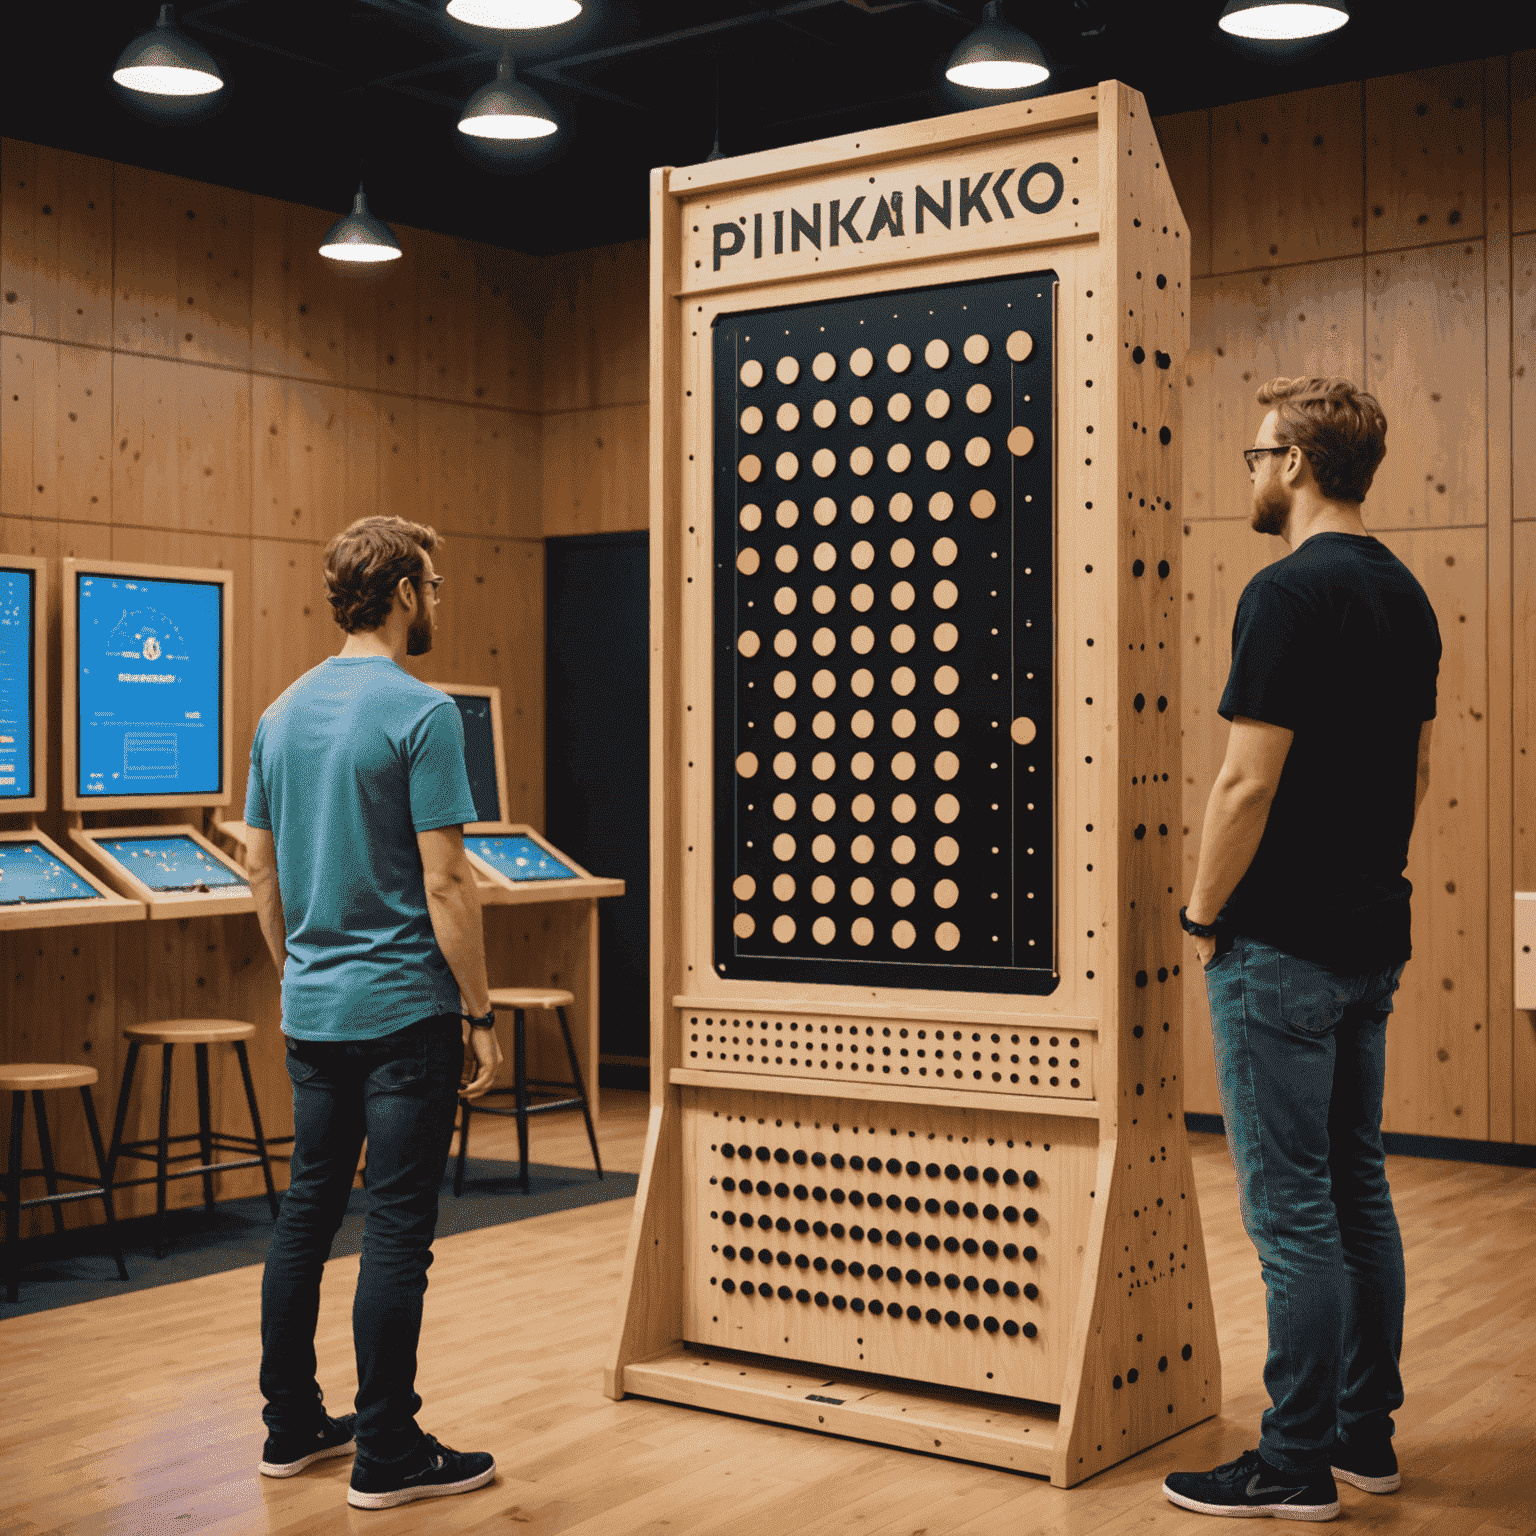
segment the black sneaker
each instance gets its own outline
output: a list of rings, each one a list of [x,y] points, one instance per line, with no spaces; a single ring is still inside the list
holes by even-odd
[[[337,1418],[323,1417],[322,1426],[316,1431],[303,1435],[290,1434],[268,1435],[258,1469],[261,1475],[279,1478],[293,1476],[318,1460],[352,1454],[355,1448],[354,1435],[355,1414],[348,1414]]]
[[[1374,1494],[1392,1493],[1402,1485],[1395,1452],[1389,1443],[1378,1449],[1350,1446],[1341,1441],[1334,1448],[1331,1460],[1333,1475],[1361,1490]]]
[[[1267,1464],[1256,1449],[1206,1473],[1170,1473],[1161,1490],[1176,1505],[1199,1513],[1231,1517],[1271,1517],[1307,1521],[1326,1521],[1338,1516],[1340,1509],[1336,1486],[1326,1464],[1305,1475],[1284,1473]]]
[[[490,1482],[496,1471],[494,1459],[489,1453],[461,1453],[444,1446],[431,1435],[424,1435],[410,1472],[388,1469],[368,1470],[355,1462],[348,1494],[348,1504],[361,1509],[384,1509],[420,1499],[453,1495],[476,1489]]]

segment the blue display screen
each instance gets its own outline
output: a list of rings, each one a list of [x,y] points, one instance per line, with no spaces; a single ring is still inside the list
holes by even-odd
[[[502,874],[515,881],[533,880],[575,879],[580,877],[529,837],[516,835],[470,835],[465,838],[465,846]]]
[[[35,577],[31,569],[0,569],[0,800],[30,798],[34,792],[34,658],[33,654]]]
[[[52,853],[37,842],[0,843],[0,906],[80,900],[105,900],[105,898]]]
[[[464,730],[466,768],[478,822],[497,822],[503,819],[496,773],[494,730],[490,697],[482,695],[452,694],[460,713]]]
[[[81,796],[216,795],[223,790],[222,735],[222,583],[88,574],[77,574],[78,760],[77,791]]]
[[[167,836],[129,839],[97,839],[97,845],[143,884],[157,891],[191,890],[246,886],[247,882],[188,836]]]

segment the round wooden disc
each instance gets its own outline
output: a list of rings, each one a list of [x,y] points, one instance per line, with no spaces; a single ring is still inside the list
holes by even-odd
[[[830,794],[821,793],[814,798],[812,804],[812,814],[818,821],[825,822],[831,819],[836,809],[836,802]]]
[[[825,429],[831,427],[835,422],[837,413],[836,406],[831,400],[823,399],[816,403],[813,409],[812,415],[814,423],[820,428]]]
[[[996,511],[996,498],[991,491],[984,487],[977,490],[972,496],[970,502],[970,508],[973,514],[979,519],[987,519]]]
[[[776,472],[779,478],[786,481],[791,481],[796,477],[799,471],[799,459],[795,454],[787,451],[778,456],[775,466]]]
[[[946,653],[954,649],[958,642],[958,627],[949,621],[936,626],[933,633],[932,642],[936,650]]]
[[[792,545],[785,544],[779,547],[775,554],[775,564],[778,570],[786,574],[792,572],[798,564],[799,554],[797,549]]]
[[[905,421],[911,413],[912,402],[909,396],[902,392],[897,392],[890,397],[887,406],[888,414],[891,420],[899,423]]]
[[[935,471],[941,471],[948,467],[951,460],[951,451],[949,445],[942,440],[933,440],[928,445],[925,457],[929,468]]]
[[[755,933],[756,923],[754,918],[750,913],[742,912],[735,915],[732,926],[734,934],[740,938],[749,938]]]
[[[1015,363],[1021,363],[1027,360],[1033,349],[1033,339],[1027,331],[1016,330],[1007,338],[1006,349],[1008,357]]]
[[[947,391],[940,388],[935,388],[926,396],[925,407],[928,415],[934,419],[941,419],[947,415],[950,409],[951,401]]]
[[[912,460],[912,455],[910,447],[903,443],[896,443],[888,450],[887,459],[888,466],[893,472],[903,473],[910,467]]]
[[[900,373],[904,372],[910,367],[912,359],[911,349],[903,343],[896,343],[887,352],[887,365],[893,372]]]
[[[861,613],[868,612],[873,605],[874,601],[873,589],[866,583],[860,583],[851,590],[849,597],[850,604],[856,611]]]
[[[761,430],[764,419],[762,410],[754,405],[746,407],[741,414],[740,423],[742,430],[750,435],[754,435]]]
[[[851,354],[849,362],[850,369],[854,375],[861,378],[866,376],[872,371],[874,364],[873,354],[868,347],[859,347]]]
[[[762,518],[761,508],[757,504],[748,503],[742,507],[739,520],[743,529],[750,532],[755,531],[761,526]]]
[[[1010,732],[1012,740],[1016,743],[1022,745],[1029,745],[1035,738],[1037,733],[1035,723],[1029,717],[1018,717],[1011,723]]]
[[[874,546],[867,540],[859,540],[853,547],[850,553],[850,559],[856,569],[867,570],[874,563]],[[835,549],[829,544],[822,547],[829,551],[829,565],[835,557]]]
[[[891,549],[891,558],[893,565],[899,568],[905,568],[911,565],[915,556],[915,547],[910,539],[900,538],[893,542]]]
[[[936,583],[933,592],[933,600],[936,606],[942,609],[952,608],[958,599],[958,588],[953,581],[946,579]]]
[[[790,833],[780,833],[774,838],[773,851],[776,857],[782,862],[787,862],[793,858],[796,848],[795,838]]]
[[[959,759],[957,754],[952,751],[945,751],[938,754],[935,759],[934,770],[936,777],[946,781],[952,780],[957,776],[959,769]]]
[[[865,917],[859,917],[854,920],[850,926],[850,935],[856,943],[863,947],[871,943],[874,936],[874,927],[872,921]]]
[[[946,922],[939,925],[935,932],[935,941],[939,948],[946,951],[952,951],[957,947],[960,939],[960,931],[957,925],[952,922]]]
[[[849,416],[855,425],[863,427],[872,420],[874,410],[873,402],[867,396],[858,396],[849,404]]]
[[[867,905],[872,901],[874,893],[873,883],[868,877],[860,876],[851,882],[849,890],[852,898],[858,905]]]
[[[916,772],[916,760],[914,755],[906,750],[895,754],[892,760],[891,770],[894,777],[902,781],[910,780]]]
[[[750,659],[756,655],[760,648],[760,638],[755,631],[748,630],[743,632],[738,638],[737,646],[740,654]],[[752,757],[749,752],[743,757]]]
[[[1024,425],[1016,425],[1011,430],[1007,439],[1007,445],[1011,453],[1016,457],[1023,457],[1032,450],[1035,440],[1033,432]]]
[[[868,475],[874,466],[874,456],[872,450],[861,444],[850,453],[848,462],[850,468],[856,475],[863,476]]]
[[[796,931],[795,920],[788,913],[783,913],[774,919],[772,930],[774,938],[782,944],[787,944],[793,939]]]
[[[783,356],[777,363],[775,373],[778,380],[782,385],[791,385],[797,381],[800,371],[800,365],[797,359],[791,356]]]
[[[831,942],[836,934],[836,924],[829,916],[821,915],[815,919],[812,929],[813,936],[817,942],[824,945]]]
[[[990,459],[992,450],[990,441],[986,438],[978,436],[970,439],[967,443],[965,451],[965,457],[968,463],[974,467],[983,467]]]
[[[893,839],[891,847],[891,854],[893,861],[899,864],[907,864],[912,862],[916,854],[916,843],[910,836],[903,834]]]
[[[70,1064],[46,1063],[0,1063],[0,1090],[18,1092],[30,1091],[34,1092],[90,1086],[98,1082],[98,1072],[94,1067]]]
[[[957,669],[949,665],[943,665],[936,670],[934,676],[934,686],[937,692],[947,696],[953,694],[959,687],[959,675]]]
[[[865,494],[854,498],[850,505],[850,514],[855,522],[861,524],[869,522],[873,516],[874,510],[874,504],[871,498]]]
[[[828,835],[820,834],[814,840],[812,846],[813,857],[819,862],[825,863],[831,860],[836,854],[836,844],[834,839]]]
[[[792,587],[781,587],[775,592],[774,605],[779,614],[786,616],[793,612],[797,603],[797,595]]]
[[[914,883],[909,877],[900,877],[891,883],[891,898],[894,904],[900,907],[910,906],[915,898],[916,888]]]
[[[760,557],[758,551],[754,548],[748,547],[739,553],[736,561],[737,569],[744,575],[750,576],[756,574],[760,566]]]
[[[741,381],[745,386],[754,388],[761,384],[764,374],[763,364],[759,361],[752,359],[745,362],[738,373]]]
[[[836,502],[830,497],[823,496],[817,500],[812,511],[816,522],[823,527],[831,524],[836,515]]]
[[[948,793],[939,796],[934,805],[934,813],[938,820],[947,824],[952,823],[958,818],[960,807],[958,799],[955,795]]]
[[[792,527],[797,523],[799,516],[799,507],[793,500],[785,499],[779,502],[775,512],[775,520],[779,526],[786,529]]]
[[[916,935],[915,926],[909,921],[904,919],[896,922],[892,929],[892,940],[898,947],[903,949],[910,948],[915,941]]]
[[[776,423],[781,431],[792,431],[798,426],[800,418],[799,407],[791,402],[784,402],[779,407],[776,413]]]
[[[835,374],[837,365],[835,357],[829,352],[823,351],[814,358],[812,365],[812,373],[817,380],[824,383],[831,379]]]
[[[936,840],[934,848],[935,861],[944,866],[951,866],[957,861],[959,854],[959,846],[957,840],[950,836],[945,836]]]
[[[743,457],[739,463],[738,470],[741,479],[749,484],[754,482],[760,477],[762,469],[761,460],[755,455],[750,454]]]
[[[934,903],[941,908],[946,909],[953,907],[958,900],[958,886],[956,882],[947,878],[936,882],[933,894]]]
[[[906,581],[902,581],[895,584],[891,591],[891,605],[898,611],[907,611],[912,607],[915,601],[915,590],[912,584]]]
[[[948,343],[941,338],[934,338],[927,344],[924,354],[925,361],[930,368],[937,370],[947,365],[950,357],[950,349]]]
[[[978,414],[985,412],[990,406],[993,398],[991,389],[985,384],[979,382],[972,385],[968,390],[966,396],[966,404],[973,413]]]
[[[891,677],[891,688],[899,696],[909,696],[916,688],[916,674],[912,668],[903,666],[894,670]]]
[[[773,763],[773,770],[776,776],[786,780],[792,777],[796,770],[797,764],[796,759],[793,754],[787,751],[781,751],[775,755]]]
[[[892,519],[897,522],[904,522],[909,519],[914,505],[911,496],[904,491],[895,493],[890,500],[888,510]]]
[[[733,894],[740,900],[751,900],[756,892],[756,880],[751,874],[742,874],[737,877],[733,884]]]
[[[855,696],[861,698],[867,698],[873,690],[874,680],[872,672],[866,668],[855,669],[850,679],[850,687]]]
[[[937,521],[945,521],[952,515],[954,506],[953,498],[949,492],[945,491],[934,492],[929,501],[928,508],[930,516]]]
[[[829,449],[823,448],[815,453],[812,459],[812,470],[820,478],[830,477],[835,471],[837,463],[836,455]]]
[[[945,708],[938,711],[935,716],[934,727],[936,734],[947,739],[953,737],[959,730],[959,718],[956,712],[950,708]]]
[[[914,819],[917,813],[917,803],[911,795],[903,793],[896,796],[892,803],[892,815],[894,820],[901,824],[909,823]]]
[[[933,558],[936,564],[946,567],[954,563],[958,554],[958,546],[953,538],[946,536],[935,541],[932,551]]]

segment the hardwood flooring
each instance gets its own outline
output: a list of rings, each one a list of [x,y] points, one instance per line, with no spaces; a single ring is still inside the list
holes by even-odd
[[[1208,1467],[1256,1444],[1266,1332],[1258,1262],[1240,1226],[1232,1171],[1221,1139],[1193,1137],[1228,1395],[1220,1417],[1068,1491],[1030,1477],[636,1399],[613,1403],[600,1392],[633,1201],[628,1199],[438,1240],[427,1300],[418,1374],[423,1426],[453,1447],[494,1451],[499,1480],[476,1493],[379,1512],[352,1511],[344,1501],[350,1462],[338,1458],[282,1482],[255,1474],[264,1435],[257,1387],[259,1266],[0,1323],[0,1536],[145,1536],[176,1532],[325,1536],[342,1533],[519,1532],[537,1536],[1087,1536],[1211,1532],[1211,1520],[1170,1506],[1158,1490],[1168,1470]],[[1409,1301],[1404,1362],[1407,1401],[1397,1420],[1403,1491],[1378,1499],[1341,1485],[1343,1517],[1356,1530],[1418,1536],[1536,1536],[1536,1172],[1397,1157],[1389,1168],[1408,1255]],[[349,1311],[358,1259],[329,1264],[317,1338],[320,1376],[333,1411],[346,1411],[355,1385]],[[605,1166],[638,1171],[645,1129],[644,1095],[605,1092],[600,1134]],[[534,1123],[537,1160],[584,1165],[588,1156],[579,1114]],[[478,1155],[516,1155],[514,1122],[483,1116],[474,1129]]]

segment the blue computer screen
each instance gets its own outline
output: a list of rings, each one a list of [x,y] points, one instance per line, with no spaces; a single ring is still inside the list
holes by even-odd
[[[497,822],[503,819],[497,783],[493,725],[490,697],[482,695],[454,694],[453,699],[460,712],[464,731],[466,767],[478,822]]]
[[[33,795],[34,755],[33,732],[34,659],[33,655],[35,576],[31,569],[0,569],[0,800],[29,798]]]
[[[174,836],[121,839],[97,838],[97,845],[145,885],[155,890],[168,891],[247,885],[246,881],[209,853],[190,837]]]
[[[547,852],[529,837],[514,835],[471,835],[465,837],[465,846],[502,874],[515,881],[532,880],[575,879],[577,874]]]
[[[106,899],[52,853],[37,842],[0,843],[0,906],[85,899],[100,900]]]
[[[81,573],[77,573],[78,699],[79,732],[77,790],[80,796],[215,795],[223,791],[222,736],[222,587],[221,583]]]

